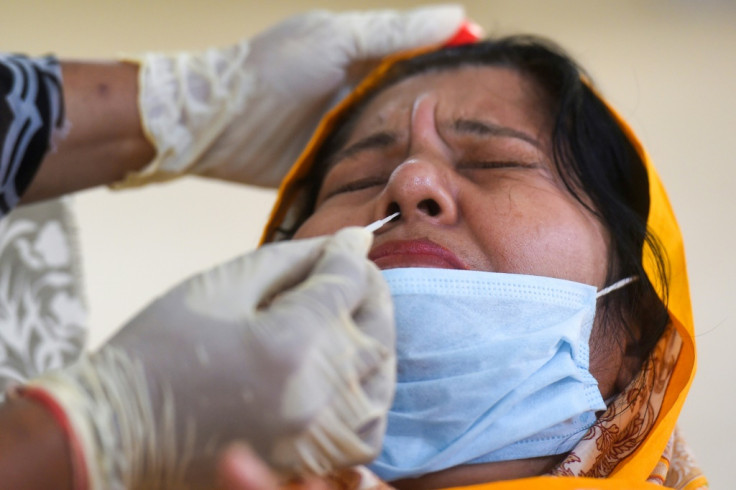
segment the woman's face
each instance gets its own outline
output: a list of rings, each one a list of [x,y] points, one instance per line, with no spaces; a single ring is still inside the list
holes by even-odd
[[[566,279],[603,287],[606,276],[609,238],[603,225],[566,189],[551,158],[551,122],[535,86],[514,70],[496,67],[471,66],[413,76],[381,92],[362,110],[345,145],[336,152],[321,188],[314,213],[297,231],[295,239],[326,234],[351,225],[366,225],[399,209],[402,215],[378,231],[369,257],[382,269],[401,267],[443,267],[538,275]]]
[[[511,69],[475,66],[413,76],[379,93],[359,115],[345,145],[338,149],[323,182],[313,215],[296,231],[295,239],[326,234],[351,225],[366,225],[399,210],[401,217],[378,230],[369,256],[380,268],[413,267],[459,268],[557,277],[603,287],[608,269],[609,236],[604,226],[566,189],[551,158],[551,122],[535,85]],[[422,477],[430,488],[542,474],[559,461],[556,456],[522,460],[456,467]],[[630,373],[622,369],[623,355],[621,349],[592,349],[590,368],[605,399],[613,395]],[[594,326],[591,345],[608,345],[602,329]]]

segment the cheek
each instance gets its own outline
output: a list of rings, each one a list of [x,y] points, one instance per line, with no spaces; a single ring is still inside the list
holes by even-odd
[[[368,224],[369,217],[362,218],[364,213],[356,212],[352,212],[336,207],[320,208],[306,220],[299,228],[296,232],[293,238],[295,239],[315,237],[334,233],[343,228],[350,226],[364,226]]]
[[[540,240],[538,252],[543,259],[550,275],[561,278],[592,285],[598,288],[605,286],[605,281],[608,269],[608,241],[603,229],[594,218],[586,215],[584,211],[569,208],[561,210],[559,214],[549,216],[549,220],[541,226],[545,238]],[[556,222],[556,226],[549,226]]]
[[[604,245],[595,229],[587,223],[573,220],[555,229],[554,233],[549,233],[545,251],[550,267],[555,267],[555,273],[562,278],[595,286],[599,288],[603,286],[607,269],[607,257]]]
[[[510,189],[502,203],[498,201],[474,208],[494,211],[486,214],[475,212],[476,229],[493,264],[492,269],[500,272],[521,273],[566,279],[602,287],[607,272],[608,240],[603,228],[589,213],[559,194],[533,189],[531,193]]]

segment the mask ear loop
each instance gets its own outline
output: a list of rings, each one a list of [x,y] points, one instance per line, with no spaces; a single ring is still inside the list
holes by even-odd
[[[638,277],[632,276],[620,280],[609,286],[597,292],[596,299],[599,299],[604,296],[610,293],[638,280]]]

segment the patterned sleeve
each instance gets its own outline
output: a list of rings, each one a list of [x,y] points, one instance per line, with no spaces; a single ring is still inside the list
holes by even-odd
[[[60,65],[54,57],[30,58],[26,56],[0,53],[0,219],[4,216],[15,206],[35,175],[45,154],[50,149],[53,134],[63,128],[64,116]]]

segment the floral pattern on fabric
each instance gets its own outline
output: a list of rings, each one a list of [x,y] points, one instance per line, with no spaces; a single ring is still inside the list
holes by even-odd
[[[681,339],[671,326],[662,336],[637,376],[600,417],[574,449],[551,474],[563,476],[581,476],[604,478],[611,474],[617,465],[634,451],[646,437],[659,413],[667,386],[681,347]]]
[[[83,300],[74,239],[74,227],[65,201],[50,201],[39,204],[17,208],[0,221],[0,401],[9,386],[26,380],[48,370],[63,367],[78,358],[86,338],[86,307]]]
[[[662,482],[663,486],[670,488],[689,490],[698,490],[708,488],[708,484],[691,451],[678,430],[676,430],[669,442],[666,451],[648,481],[657,483]]]

